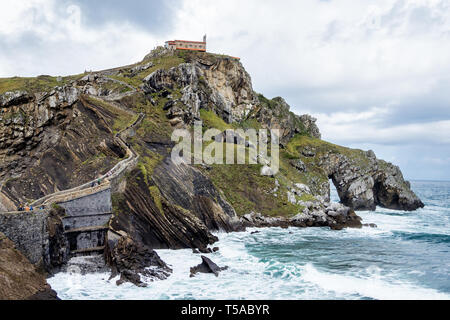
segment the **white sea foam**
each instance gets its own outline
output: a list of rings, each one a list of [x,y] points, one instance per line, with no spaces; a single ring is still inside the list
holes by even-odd
[[[346,295],[356,295],[360,297],[373,298],[371,299],[394,300],[398,299],[405,300],[430,300],[441,299],[450,300],[450,295],[439,292],[433,289],[429,289],[416,286],[409,283],[392,283],[381,278],[381,276],[375,273],[369,277],[361,278],[345,275],[332,274],[318,271],[313,265],[307,264],[304,268],[302,279],[303,281],[310,282],[318,286],[325,291],[332,292],[339,296]]]
[[[220,240],[218,244],[221,248],[219,252],[207,255],[220,266],[229,265],[229,269],[221,273],[217,278],[209,274],[200,274],[193,278],[189,278],[189,269],[201,262],[200,255],[193,254],[191,250],[156,250],[162,259],[173,268],[173,274],[165,281],[148,282],[148,288],[138,288],[130,284],[115,285],[117,279],[108,280],[109,274],[93,274],[85,276],[71,275],[63,272],[48,280],[62,299],[227,299],[358,299],[362,298],[383,299],[449,299],[449,295],[430,289],[422,288],[409,283],[393,283],[370,272],[360,275],[334,274],[320,271],[312,264],[283,263],[269,256],[264,260],[249,254],[245,244],[268,241],[274,237],[295,242],[296,237],[311,233],[313,229],[292,229],[284,230],[275,228],[262,230],[257,234],[251,236],[250,231],[243,233],[219,234]],[[354,236],[358,231],[361,237],[378,234],[368,229],[362,231],[350,230],[344,233],[330,233],[331,237]],[[322,229],[314,229],[320,233],[327,233]]]
[[[219,252],[206,255],[220,266],[229,266],[217,277],[210,274],[199,274],[191,279],[189,268],[202,262],[200,256],[189,250],[156,250],[162,259],[173,268],[173,273],[167,280],[148,282],[148,288],[138,288],[131,284],[115,285],[116,279],[108,280],[110,274],[93,274],[82,276],[62,272],[48,280],[62,299],[443,299],[450,300],[450,287],[448,275],[450,269],[449,256],[450,248],[445,236],[450,234],[450,212],[447,198],[441,208],[438,201],[432,203],[437,206],[426,207],[413,213],[379,209],[375,212],[359,212],[365,223],[376,223],[378,228],[347,229],[340,231],[332,231],[327,228],[285,229],[278,228],[254,229],[239,233],[218,233],[219,242],[213,245],[221,247]],[[413,235],[413,240],[409,239],[409,235]],[[261,232],[251,234],[257,230]]]

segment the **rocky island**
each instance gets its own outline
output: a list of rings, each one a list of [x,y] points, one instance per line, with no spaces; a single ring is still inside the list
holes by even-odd
[[[190,248],[208,253],[208,246],[217,241],[214,231],[238,232],[248,227],[329,227],[336,230],[348,227],[361,227],[361,221],[355,210],[375,210],[376,206],[410,211],[423,207],[423,203],[413,192],[397,166],[377,158],[373,151],[355,150],[323,141],[315,119],[309,115],[295,115],[282,97],[268,99],[253,90],[251,79],[239,60],[232,57],[202,52],[177,51],[160,47],[154,50],[140,62],[129,66],[65,77],[8,78],[0,80],[0,229],[5,235],[0,240],[0,269],[15,268],[11,264],[23,265],[37,285],[22,294],[15,293],[13,284],[17,275],[1,272],[0,298],[31,298],[38,292],[46,292],[48,297],[53,297],[42,277],[65,269],[74,257],[94,255],[103,258],[114,276],[120,274],[119,284],[126,280],[142,286],[141,276],[155,280],[163,280],[170,276],[171,270],[153,250]],[[174,129],[190,129],[195,121],[202,121],[204,128],[231,129],[278,129],[280,133],[280,171],[273,175],[260,175],[262,164],[222,165],[178,164],[171,161],[170,153],[175,144],[170,138]],[[330,203],[330,180],[337,189],[341,203]],[[15,254],[18,258],[3,267],[5,256]],[[34,206],[34,211],[17,211],[23,205]],[[30,266],[36,269],[32,276]],[[102,268],[102,258],[97,267]]]

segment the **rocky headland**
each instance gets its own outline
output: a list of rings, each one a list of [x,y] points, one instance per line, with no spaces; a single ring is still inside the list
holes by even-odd
[[[37,203],[49,205],[88,195],[97,177],[109,177],[105,186],[111,194],[111,212],[99,212],[111,214],[111,219],[96,229],[106,229],[104,241],[98,240],[95,250],[102,252],[115,275],[121,275],[119,282],[128,281],[143,286],[142,278],[166,279],[171,271],[153,250],[164,248],[195,248],[203,252],[217,240],[214,230],[239,231],[251,226],[262,227],[328,227],[337,230],[347,227],[363,227],[356,210],[373,210],[378,206],[400,210],[413,210],[423,207],[423,203],[413,192],[397,166],[376,158],[374,152],[346,148],[323,141],[315,119],[309,115],[295,115],[282,97],[268,99],[253,90],[250,76],[236,58],[206,53],[174,51],[158,48],[145,57],[143,61],[129,66],[61,78],[42,76],[31,79],[18,78],[0,79],[0,211],[10,216],[23,204]],[[174,163],[169,156],[174,145],[170,134],[177,128],[191,129],[194,121],[202,121],[204,128],[215,128],[223,132],[228,129],[280,129],[280,171],[274,175],[260,175],[263,164],[221,165],[191,165]],[[49,273],[67,263],[71,256],[71,241],[65,240],[64,209],[54,205],[53,212],[43,219],[17,219],[26,212],[16,213],[16,218],[4,218],[3,232],[23,228],[22,223],[46,225],[42,240],[49,249],[40,260],[41,252],[26,245],[27,232],[23,233],[19,245],[28,256],[41,263]],[[330,203],[330,180],[336,187],[342,203]],[[126,170],[110,176],[111,168],[124,164]],[[47,201],[34,202],[41,197]]]

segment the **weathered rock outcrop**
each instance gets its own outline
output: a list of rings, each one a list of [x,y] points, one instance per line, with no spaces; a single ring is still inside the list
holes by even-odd
[[[33,264],[19,251],[15,247],[14,243],[10,240],[2,233],[0,233],[0,300],[54,300],[58,299],[56,294],[47,283],[43,274],[39,273]]]
[[[7,92],[5,93],[6,94],[0,95],[0,108],[3,108],[8,107],[11,105],[16,105],[23,104],[29,102],[32,98],[32,96],[25,91],[15,91],[13,92]]]
[[[344,155],[340,154],[324,154],[321,158],[321,166],[332,180],[337,190],[341,200],[344,204],[356,210],[375,210],[377,205],[392,209],[412,211],[424,206],[421,200],[411,191],[409,182],[405,181],[399,168],[391,163],[376,159],[373,152],[368,152],[365,156],[366,161],[362,162],[353,161]]]
[[[255,107],[257,100],[252,88],[250,77],[241,64],[229,58],[225,59],[216,59],[211,57],[204,59],[196,59],[189,63],[184,63],[168,70],[159,69],[145,78],[143,88],[146,93],[157,93],[168,89],[177,91],[180,97],[173,97],[168,114],[178,118],[188,124],[200,119],[199,109],[212,109],[222,118],[229,123],[243,120]]]
[[[306,134],[312,137],[320,139],[321,135],[319,130],[315,123],[316,123],[316,119],[308,115],[299,116],[290,111],[290,107],[283,98],[279,97],[269,100],[268,100],[261,95],[259,97],[260,107],[254,110],[254,111],[249,117],[249,119],[256,119],[261,124],[263,128],[272,129],[278,129],[280,132],[280,141],[282,145],[286,144],[295,134]]]
[[[134,241],[123,232],[119,234],[111,231],[108,234],[107,249],[105,253],[107,263],[111,266],[112,270],[111,278],[120,275],[120,279],[116,282],[119,285],[125,282],[130,282],[141,287],[146,287],[145,281],[164,280],[170,275],[172,271],[160,258],[156,252],[144,244]]]
[[[70,249],[68,240],[64,233],[64,227],[63,223],[62,218],[65,214],[65,210],[61,207],[56,207],[50,210],[46,223],[46,228],[48,235],[48,250],[45,255],[43,260],[44,264],[44,267],[48,273],[55,273],[61,270],[66,264],[69,259]]]
[[[20,204],[24,204],[31,199],[36,199],[50,193],[71,188],[93,179],[105,172],[121,158],[125,156],[124,149],[114,141],[112,128],[118,115],[113,107],[109,108],[102,104],[83,99],[77,87],[62,87],[48,93],[35,94],[25,104],[9,105],[0,116],[0,156],[5,160],[0,163],[0,181],[1,185],[0,200],[0,211],[12,211]]]
[[[169,96],[170,100],[166,105],[167,115],[175,126],[190,125],[195,120],[200,120],[200,109],[213,110],[217,115],[228,123],[239,122],[250,119],[255,119],[260,122],[263,128],[280,130],[280,141],[285,143],[297,133],[305,133],[320,139],[320,133],[315,123],[316,119],[308,115],[298,116],[289,111],[290,107],[280,96],[269,101],[261,95],[257,95],[253,90],[250,76],[239,62],[231,58],[218,59],[212,56],[195,59],[168,70],[159,69],[145,78],[142,88],[147,94],[162,93]],[[168,90],[178,93],[169,95]]]
[[[126,232],[133,240],[140,242],[152,248],[170,248],[174,249],[187,248],[202,248],[217,241],[217,237],[213,236],[209,231],[205,224],[199,219],[195,213],[167,200],[163,197],[159,195],[159,191],[154,187],[148,185],[142,172],[137,169],[130,174],[123,193],[114,195],[114,216],[111,222],[111,227],[113,230]]]
[[[204,256],[201,256],[202,262],[202,263],[194,267],[190,267],[190,277],[194,277],[197,273],[211,273],[218,277],[220,272],[228,269],[228,267],[220,267],[218,266],[210,259]]]
[[[321,201],[309,201],[301,203],[304,207],[303,211],[293,217],[266,217],[258,213],[253,213],[247,214],[240,218],[243,225],[247,227],[280,227],[284,228],[291,227],[298,227],[302,228],[309,227],[329,227],[334,230],[340,230],[344,228],[362,228],[361,218],[355,214],[353,210],[339,203],[329,203]]]
[[[372,150],[366,151],[347,148],[309,137],[297,135],[287,144],[287,152],[290,158],[289,163],[305,181],[314,196],[329,201],[330,193],[330,178],[336,188],[342,203],[355,210],[375,210],[376,206],[400,210],[415,210],[424,206],[421,200],[414,194],[408,181],[405,181],[399,168],[392,164],[376,158],[375,154]]]

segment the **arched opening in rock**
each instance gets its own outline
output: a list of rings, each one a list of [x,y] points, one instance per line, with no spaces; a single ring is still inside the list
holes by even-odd
[[[330,193],[330,202],[341,202],[341,200],[335,184],[332,178],[330,176],[329,178],[329,182],[330,190],[329,195]]]

